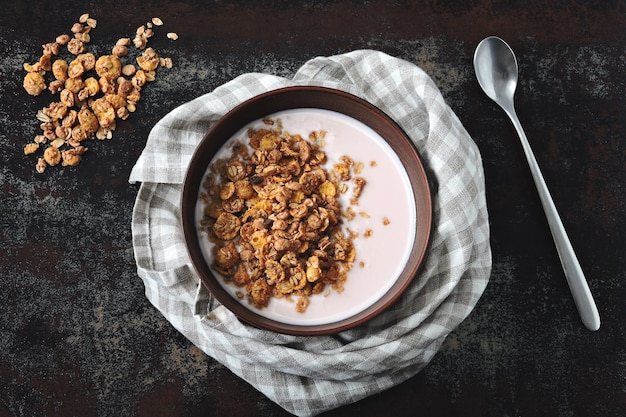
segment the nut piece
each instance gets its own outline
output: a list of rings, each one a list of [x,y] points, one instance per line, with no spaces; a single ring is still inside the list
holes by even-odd
[[[38,72],[30,72],[26,74],[23,82],[23,86],[27,93],[34,96],[38,96],[43,91],[46,89],[46,84],[44,79],[42,75]]]
[[[85,71],[89,71],[93,69],[94,69],[96,63],[96,59],[93,53],[85,53],[77,56],[77,59],[81,62],[83,66]]]
[[[50,42],[52,43],[47,43],[43,45],[42,46],[42,54],[45,55],[58,55],[60,51],[60,49],[59,44],[55,42]]]
[[[99,57],[95,64],[95,69],[99,76],[106,79],[110,80],[114,80],[118,78],[121,74],[122,64],[118,56],[114,55],[107,55]]]
[[[126,56],[128,53],[128,49],[126,46],[122,45],[115,45],[112,49],[112,54],[117,56],[119,57]]]
[[[85,31],[78,33],[75,34],[75,38],[81,41],[85,44],[90,42],[91,39],[89,33]]]
[[[44,71],[50,71],[51,69],[51,62],[52,54],[45,54],[40,57],[38,64],[39,68]]]
[[[99,126],[106,128],[110,128],[113,124],[115,120],[115,110],[109,101],[104,97],[103,97],[96,100],[91,104],[91,108],[96,117],[97,117]]]
[[[143,52],[141,56],[137,57],[137,62],[140,68],[145,71],[152,71],[158,68],[160,62],[158,54],[154,50],[154,49],[150,47]]]
[[[230,240],[234,238],[239,232],[241,225],[239,218],[229,213],[222,213],[217,219],[213,227],[213,231],[218,238],[225,240]]]
[[[99,126],[98,118],[94,114],[92,111],[85,107],[83,107],[78,113],[78,119],[81,127],[87,134],[94,133],[98,130]]]
[[[251,286],[249,292],[250,297],[252,302],[256,308],[262,308],[267,306],[272,294],[272,290],[270,286],[265,279],[257,279]]]
[[[80,78],[68,78],[65,82],[65,88],[74,93],[78,93],[81,89],[83,89],[85,85],[82,79]]]
[[[42,173],[44,172],[47,165],[44,159],[45,158],[38,158],[38,161],[36,165],[36,170],[38,173]]]
[[[85,46],[83,41],[76,38],[72,38],[67,45],[67,48],[69,52],[75,55],[77,55],[83,53],[85,49]]]
[[[95,78],[91,77],[88,77],[84,82],[84,87],[87,91],[89,96],[92,97],[99,93],[100,91],[100,83]]]
[[[74,33],[74,34],[83,32],[84,28],[84,26],[79,22],[75,23],[74,23],[71,29],[71,32]]]
[[[70,38],[70,36],[66,34],[63,34],[58,36],[57,37],[55,41],[55,42],[60,45],[65,45],[69,42]]]
[[[126,76],[132,76],[136,73],[136,69],[134,65],[130,64],[129,64],[122,66],[122,74]]]
[[[85,68],[84,68],[82,63],[77,59],[76,59],[69,63],[67,72],[67,76],[70,78],[74,78],[79,77],[85,72]]]
[[[160,65],[169,69],[170,69],[173,67],[173,63],[171,58],[167,57],[168,58],[160,58]]]
[[[37,143],[30,143],[26,145],[24,149],[24,153],[25,155],[29,155],[35,153],[39,148],[39,144]]]
[[[44,159],[47,164],[51,166],[54,166],[61,162],[61,153],[58,148],[51,146],[44,151]]]
[[[67,89],[65,89],[61,91],[60,96],[60,100],[65,106],[69,107],[73,107],[75,102],[74,93]]]
[[[88,149],[82,146],[78,146],[74,148],[62,151],[61,153],[62,161],[62,166],[74,166],[78,165],[81,160],[81,156],[84,152],[88,150]]]
[[[151,23],[147,28],[143,25],[138,28],[136,32],[135,38],[133,40],[135,47],[139,49],[144,49],[147,44],[147,40],[154,35],[154,33],[151,28]]]
[[[126,105],[126,100],[122,96],[118,94],[112,93],[113,94],[108,94],[104,96],[105,100],[110,103],[114,110],[118,110]]]
[[[61,59],[57,59],[52,65],[52,72],[56,79],[61,81],[65,81],[68,77],[68,65],[66,61]]]

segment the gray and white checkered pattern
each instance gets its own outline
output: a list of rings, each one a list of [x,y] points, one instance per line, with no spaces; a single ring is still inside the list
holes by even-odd
[[[142,182],[137,198],[132,220],[133,241],[138,272],[145,285],[147,297],[175,327],[193,343],[291,413],[302,416],[314,415],[335,407],[352,402],[394,386],[416,374],[431,360],[446,337],[472,310],[486,287],[491,269],[491,255],[483,169],[478,149],[429,76],[413,64],[376,51],[362,50],[336,56],[315,58],[305,64],[291,80],[265,74],[246,74],[174,110],[159,121],[150,133],[145,149],[131,172],[130,182]],[[212,124],[237,104],[262,92],[287,86],[303,84],[324,86],[346,91],[373,103],[396,121],[415,142],[429,176],[433,193],[433,228],[431,245],[420,274],[400,299],[386,311],[361,327],[330,336],[305,337],[284,335],[258,329],[242,323],[206,291],[193,271],[186,253],[180,221],[179,199],[186,167],[197,144]]]

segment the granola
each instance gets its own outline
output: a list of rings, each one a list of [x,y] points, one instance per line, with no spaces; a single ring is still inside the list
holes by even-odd
[[[327,156],[323,149],[323,131],[311,132],[308,140],[283,130],[280,120],[265,118],[263,127],[248,130],[248,144],[237,143],[228,157],[214,161],[204,181],[200,198],[204,206],[204,214],[199,226],[214,244],[212,268],[245,292],[249,303],[260,309],[266,307],[272,298],[299,297],[294,309],[302,313],[308,308],[310,295],[326,293],[331,289],[342,292],[347,275],[357,257],[353,239],[358,235],[342,230],[343,219],[348,219],[338,199],[345,182],[353,178],[357,185],[356,201],[366,182],[360,177],[353,177],[355,164],[346,156],[330,170],[326,170]]]
[[[138,50],[134,59],[139,71],[132,62],[122,62],[131,59],[129,49],[131,38],[120,38],[111,50],[111,54],[97,57],[87,50],[91,39],[91,31],[97,27],[97,21],[85,12],[71,28],[71,34],[62,34],[56,37],[54,42],[44,44],[41,58],[34,64],[25,63],[23,67],[26,72],[22,85],[28,94],[38,96],[47,89],[53,94],[59,94],[58,100],[38,111],[37,115],[42,132],[23,148],[25,155],[32,155],[43,149],[43,157],[37,157],[36,172],[43,173],[47,166],[76,166],[80,162],[82,154],[89,149],[82,143],[88,139],[111,139],[117,120],[124,120],[136,110],[136,104],[140,100],[142,88],[149,82],[154,81],[158,67],[173,68],[172,60],[161,56],[152,48],[147,48],[147,40],[154,35],[152,27],[164,25],[161,19],[154,17],[151,21],[137,29],[134,44]],[[63,48],[70,54],[65,57],[60,57]],[[47,84],[46,77],[49,72],[53,76]]]

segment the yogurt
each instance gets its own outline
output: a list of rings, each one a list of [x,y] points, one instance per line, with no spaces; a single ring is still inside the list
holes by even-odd
[[[363,169],[358,175],[367,182],[358,200],[358,205],[350,205],[351,189],[339,196],[343,212],[350,206],[356,215],[352,220],[343,219],[343,227],[359,235],[352,240],[356,250],[356,259],[344,285],[344,290],[339,293],[333,290],[309,297],[310,303],[304,314],[295,311],[297,297],[277,299],[272,297],[268,306],[260,310],[249,304],[245,297],[240,301],[260,315],[284,323],[304,326],[327,324],[348,318],[366,309],[382,297],[397,280],[409,258],[416,232],[415,201],[408,176],[399,158],[384,139],[368,126],[350,117],[333,111],[318,109],[293,109],[269,115],[271,119],[280,120],[284,131],[307,138],[310,132],[322,130],[326,132],[323,149],[327,155],[328,161],[324,168],[328,170],[345,155],[351,158],[354,162],[363,164]],[[230,154],[232,146],[237,142],[246,143],[248,139],[246,132],[250,128],[266,127],[261,119],[245,126],[226,143],[214,158],[213,162]],[[199,238],[203,253],[209,265],[213,263],[212,245],[198,227]],[[227,282],[214,272],[223,287],[237,299],[236,292],[245,292],[245,290]],[[196,222],[199,226],[204,210],[203,202],[199,200],[196,207]]]

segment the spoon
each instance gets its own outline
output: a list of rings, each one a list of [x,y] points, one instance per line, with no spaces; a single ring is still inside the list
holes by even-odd
[[[478,81],[485,94],[501,107],[511,120],[520,138],[521,144],[529,165],[531,173],[538,191],[565,275],[575,303],[583,323],[589,330],[596,331],[600,326],[600,319],[599,314],[586,280],[547,187],[531,148],[514,109],[514,96],[518,79],[518,70],[516,58],[512,50],[506,42],[499,38],[492,36],[481,41],[477,47],[474,56],[474,67]]]

